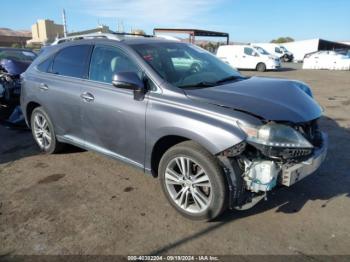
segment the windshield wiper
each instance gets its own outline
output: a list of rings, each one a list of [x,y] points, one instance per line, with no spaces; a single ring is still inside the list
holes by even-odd
[[[215,82],[215,84],[219,84],[230,81],[240,79],[243,77],[239,76],[231,75],[233,76],[226,77],[222,79]]]
[[[203,82],[199,82],[194,84],[179,86],[181,88],[193,88],[208,87],[212,87],[216,85],[216,82],[212,83],[214,82],[201,81]]]
[[[219,84],[221,84],[228,81],[231,81],[239,79],[243,79],[245,77],[239,76],[231,75],[233,76],[226,77],[222,79],[215,82],[202,81],[194,84],[179,86],[181,88],[194,88],[207,87],[211,87],[215,86]]]

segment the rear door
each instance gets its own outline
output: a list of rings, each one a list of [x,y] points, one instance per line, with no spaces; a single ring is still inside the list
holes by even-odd
[[[89,81],[87,81],[82,90],[82,94],[87,97],[82,104],[82,126],[87,146],[93,149],[141,167],[143,167],[144,161],[145,139],[145,114],[147,102],[147,97],[142,101],[136,101],[133,97],[133,90],[114,87],[112,84],[112,77],[115,73],[122,72],[134,72],[138,74],[141,79],[143,73],[137,64],[123,51],[117,47],[106,45],[96,45],[93,50],[91,60],[89,72]]]
[[[88,63],[90,56],[92,45],[87,44],[79,45],[69,46],[62,49],[52,57],[37,66],[37,69],[41,72],[37,75],[36,83],[38,92],[38,96],[42,105],[52,121],[57,135],[72,140],[79,140],[83,139],[81,129],[81,90],[88,73]]]

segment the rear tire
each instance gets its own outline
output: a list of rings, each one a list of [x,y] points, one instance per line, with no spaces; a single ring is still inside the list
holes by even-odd
[[[228,191],[224,173],[217,159],[201,146],[193,141],[185,141],[170,148],[163,156],[159,165],[158,173],[163,191],[166,197],[173,207],[181,214],[187,218],[194,220],[202,220],[209,221],[219,216],[227,207]],[[186,170],[184,173],[182,170]]]
[[[55,133],[53,125],[49,117],[45,111],[42,107],[38,107],[33,110],[31,117],[31,128],[34,139],[42,151],[48,154],[52,154],[57,153],[63,150],[64,144],[60,143],[57,139]]]
[[[263,63],[258,63],[256,67],[256,70],[260,72],[265,72],[266,70],[266,65]]]

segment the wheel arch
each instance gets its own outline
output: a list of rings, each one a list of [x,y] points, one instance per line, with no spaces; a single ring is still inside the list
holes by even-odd
[[[162,137],[154,144],[154,145],[151,156],[151,172],[152,176],[157,177],[158,177],[158,169],[160,161],[165,152],[170,148],[182,142],[192,140],[188,138],[183,136],[175,135],[167,135]]]
[[[30,124],[31,119],[31,115],[34,109],[41,106],[39,103],[32,101],[28,103],[26,107],[25,115],[26,121],[29,127],[30,127],[31,123]]]

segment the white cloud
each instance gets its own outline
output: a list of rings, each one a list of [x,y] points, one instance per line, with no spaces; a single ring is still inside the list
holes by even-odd
[[[222,0],[139,0],[131,0],[127,1],[113,0],[82,0],[83,5],[81,11],[99,18],[113,18],[125,20],[129,24],[134,24],[138,26],[150,26],[159,27],[164,26],[179,27],[183,26],[190,27],[194,27],[199,26],[203,23],[208,23],[207,18],[213,10]]]

